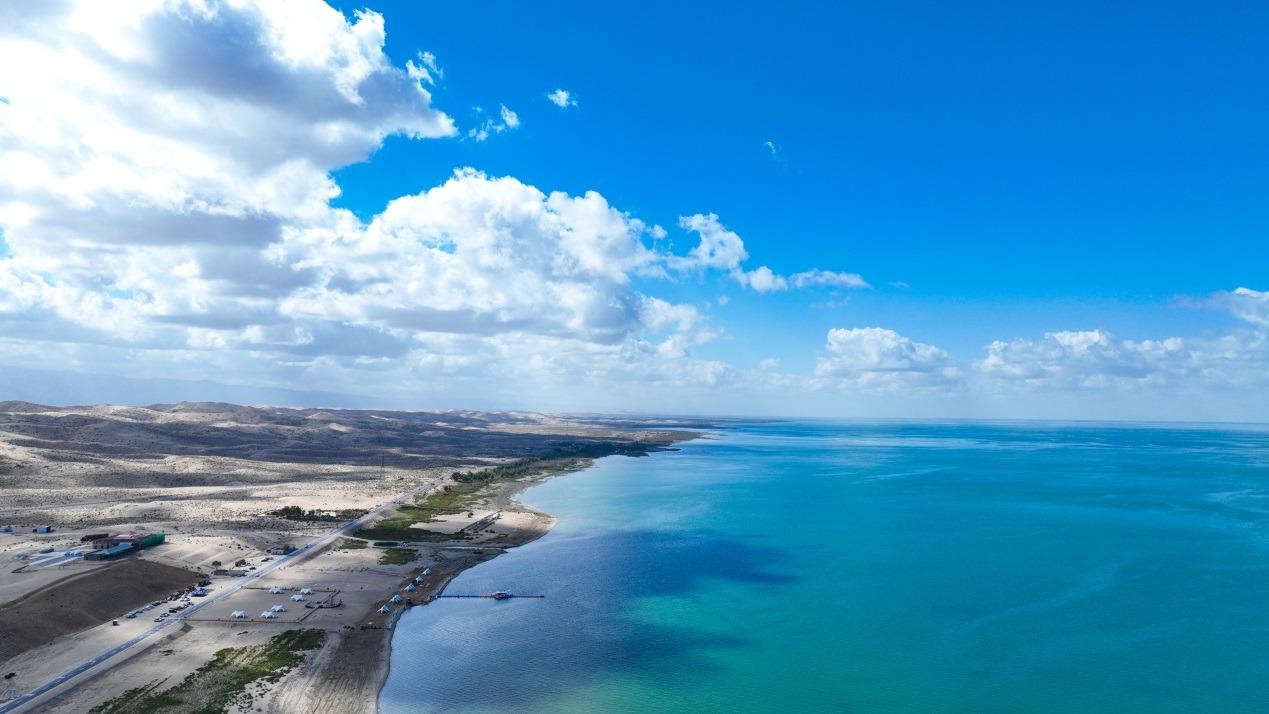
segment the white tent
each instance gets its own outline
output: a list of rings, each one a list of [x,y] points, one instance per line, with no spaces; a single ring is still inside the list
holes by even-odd
[[[310,595],[314,592],[312,588],[306,588],[308,587],[300,589],[300,593],[303,595]]]
[[[415,591],[418,587],[413,583],[409,583],[405,589],[407,592],[411,592]]]
[[[390,608],[386,605],[384,605],[379,608],[378,612],[381,613],[386,613],[390,612]]]
[[[267,619],[275,619],[278,617],[277,613],[271,610],[268,610],[261,613],[260,617]]]
[[[247,612],[240,610],[236,610],[231,613],[231,617],[238,619],[242,619],[247,618]]]
[[[272,594],[281,594],[282,592],[282,588],[278,586],[273,586],[270,590],[271,595]]]
[[[422,573],[425,576],[430,575],[432,574],[432,570],[430,567],[426,567]]]
[[[297,594],[290,597],[291,601],[301,602],[306,599],[302,594]]]
[[[271,610],[275,612],[287,612],[287,606],[280,604],[272,606]]]

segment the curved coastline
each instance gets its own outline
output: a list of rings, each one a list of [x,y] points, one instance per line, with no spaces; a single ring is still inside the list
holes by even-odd
[[[550,520],[543,527],[529,537],[508,547],[499,549],[488,557],[450,572],[439,581],[435,590],[426,601],[413,607],[425,607],[436,599],[454,579],[471,569],[490,562],[508,551],[536,541],[551,532],[559,521],[556,517],[538,510],[520,500],[520,496],[531,488],[557,478],[573,474],[580,474],[593,468],[600,459],[592,459],[583,465],[559,469],[505,484],[500,492],[493,495],[494,503],[507,505],[508,509],[536,514]],[[392,644],[398,622],[405,612],[414,608],[402,608],[391,613],[387,625],[382,631],[386,634],[381,650],[381,660],[377,663],[378,681],[375,691],[373,712],[381,712],[381,697],[391,672]],[[613,458],[617,456],[632,458],[649,457],[656,453],[677,450],[676,444],[699,439],[718,438],[711,431],[681,432],[685,435],[659,448],[653,448],[641,455],[617,454],[600,458]]]

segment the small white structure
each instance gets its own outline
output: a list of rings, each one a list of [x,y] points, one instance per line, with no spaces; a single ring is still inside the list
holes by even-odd
[[[305,595],[310,595],[314,592],[312,588],[305,587],[300,590],[300,594]]]
[[[402,597],[398,594],[394,594],[390,600],[390,602],[394,604],[398,604],[402,602]]]
[[[270,593],[273,594],[280,594],[283,592],[281,587],[277,586],[274,586],[270,588]]]
[[[291,600],[297,602],[303,602],[306,598],[301,594],[297,594],[290,597]]]
[[[235,619],[243,619],[247,618],[247,612],[240,610],[236,610],[231,613],[231,617]]]
[[[422,575],[427,576],[432,574],[432,568],[428,567],[423,570]]]
[[[409,583],[405,589],[407,592],[411,592],[415,591],[418,587],[413,583]]]
[[[378,610],[379,613],[381,613],[385,614],[390,612],[390,608],[386,605],[382,605]]]
[[[286,612],[288,608],[284,605],[280,604],[277,604],[271,607],[272,612]]]
[[[272,610],[268,610],[261,613],[260,617],[266,619],[276,619],[278,616],[278,614]]]

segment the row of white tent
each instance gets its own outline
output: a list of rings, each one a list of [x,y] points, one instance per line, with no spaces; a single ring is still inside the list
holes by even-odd
[[[260,614],[260,617],[266,619],[277,619],[278,613],[287,611],[286,605],[277,604]],[[231,617],[235,619],[244,619],[248,618],[248,614],[242,610],[236,610],[231,613]]]
[[[279,612],[284,612],[288,609],[283,605],[274,605],[271,609],[261,613],[260,617],[264,619],[276,619]],[[313,588],[305,587],[300,589],[298,593],[290,597],[291,600],[297,602],[303,602],[307,599],[305,596],[314,594]],[[246,611],[240,610],[236,610],[231,613],[231,617],[235,619],[246,619],[249,617]],[[270,588],[270,594],[282,594],[285,590],[279,586],[274,586]]]
[[[299,595],[310,595],[314,594],[314,590],[308,587],[300,588]],[[285,590],[279,586],[274,586],[270,588],[270,594],[282,594]]]

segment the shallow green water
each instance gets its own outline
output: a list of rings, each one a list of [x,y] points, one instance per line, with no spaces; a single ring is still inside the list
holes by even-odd
[[[1053,424],[784,423],[746,426],[645,459],[611,458],[588,470],[528,490],[523,500],[560,517],[551,535],[461,575],[448,591],[545,593],[546,600],[444,600],[404,615],[393,643],[392,673],[381,697],[382,711],[714,712],[1269,712],[1269,433],[1262,430]]]

